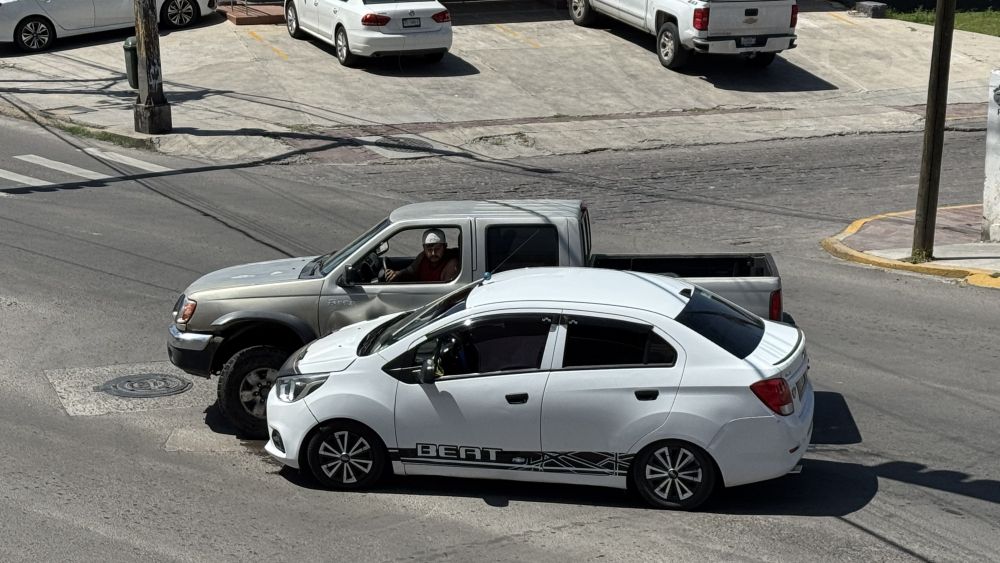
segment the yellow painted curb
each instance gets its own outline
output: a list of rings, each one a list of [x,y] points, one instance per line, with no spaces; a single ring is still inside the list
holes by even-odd
[[[876,220],[907,215],[914,211],[906,211],[880,214],[854,221],[840,233],[822,240],[821,245],[827,252],[835,257],[848,261],[884,268],[957,279],[962,279],[966,283],[980,287],[1000,289],[1000,277],[994,277],[995,272],[974,268],[938,265],[931,263],[916,264],[880,257],[856,250],[846,245],[843,240],[859,231],[866,224]],[[978,204],[947,207],[942,209],[956,209],[972,207]]]

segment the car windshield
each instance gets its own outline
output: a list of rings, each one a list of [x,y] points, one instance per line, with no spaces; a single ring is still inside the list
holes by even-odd
[[[439,319],[460,311],[464,310],[467,297],[481,282],[476,282],[457,290],[421,308],[395,319],[391,325],[385,328],[381,333],[376,350],[380,350],[397,342],[401,339],[425,326],[430,324]]]
[[[731,304],[712,293],[695,287],[688,303],[675,320],[698,333],[740,359],[745,358],[756,349],[763,337],[764,331],[764,323],[760,318]]]
[[[374,226],[348,245],[340,250],[321,257],[319,260],[320,264],[319,271],[325,276],[338,266],[349,256],[366,243],[373,237],[384,229],[390,224],[390,220],[387,218]]]

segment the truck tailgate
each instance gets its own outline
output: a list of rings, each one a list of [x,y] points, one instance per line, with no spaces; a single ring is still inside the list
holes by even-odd
[[[791,33],[792,6],[796,3],[790,0],[762,1],[741,1],[709,2],[710,13],[708,30],[709,36],[742,36],[742,37]]]

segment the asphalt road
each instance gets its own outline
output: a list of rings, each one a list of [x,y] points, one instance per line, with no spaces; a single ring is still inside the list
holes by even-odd
[[[500,163],[453,158],[374,166],[290,165],[219,167],[67,139],[27,123],[0,121],[0,536],[0,560],[475,560],[985,560],[1000,552],[1000,442],[997,328],[1000,292],[842,263],[823,253],[818,242],[860,216],[914,208],[920,135],[849,137],[624,153],[605,153]],[[581,197],[591,204],[596,251],[770,251],[783,276],[786,306],[807,333],[818,402],[815,437],[801,474],[724,491],[701,513],[651,511],[617,490],[436,479],[394,479],[370,493],[328,493],[262,457],[257,443],[242,443],[228,432],[211,403],[212,383],[200,381],[184,396],[128,403],[105,403],[91,387],[117,374],[166,369],[164,336],[177,293],[201,273],[230,264],[325,251],[343,244],[400,203],[458,197]],[[982,196],[984,137],[980,132],[948,135],[940,204],[976,203]],[[118,161],[79,150],[91,147],[143,160],[147,169]],[[51,184],[25,187],[2,177],[23,176]],[[25,154],[77,167],[58,171]],[[108,178],[82,179],[79,167]]]

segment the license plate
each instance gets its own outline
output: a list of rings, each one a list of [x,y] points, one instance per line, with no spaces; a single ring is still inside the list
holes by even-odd
[[[407,28],[420,27],[421,23],[419,18],[402,18],[402,27]]]
[[[803,374],[803,375],[796,384],[796,388],[797,394],[800,400],[802,400],[802,395],[807,379],[807,374]]]
[[[751,36],[749,37],[740,37],[739,42],[741,47],[750,47],[755,46],[756,42],[756,37]]]

